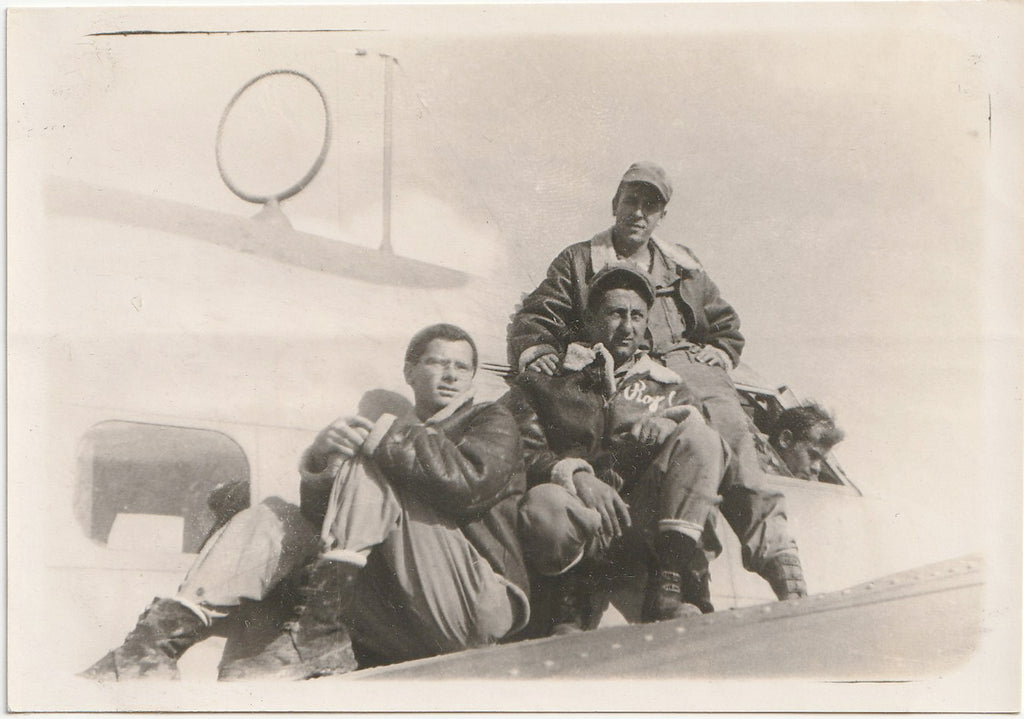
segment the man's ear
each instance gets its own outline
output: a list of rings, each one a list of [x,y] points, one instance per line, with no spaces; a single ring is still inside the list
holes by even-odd
[[[783,429],[778,436],[778,443],[781,449],[789,449],[793,443],[793,432],[788,429]]]
[[[411,374],[414,364],[409,362],[405,362],[403,368],[403,376],[406,384],[412,385]]]

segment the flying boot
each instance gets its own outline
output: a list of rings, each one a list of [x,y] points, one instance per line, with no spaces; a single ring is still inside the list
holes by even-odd
[[[697,606],[703,614],[714,613],[714,607],[711,601],[710,586],[710,571],[708,555],[705,551],[697,551],[693,555],[688,566],[685,570],[681,587],[683,602]]]
[[[758,573],[768,582],[779,600],[793,599],[808,596],[799,555],[794,551],[786,551],[770,557],[764,564]]]
[[[662,621],[700,615],[703,611],[695,602],[703,603],[700,567],[704,567],[704,580],[707,578],[707,559],[693,538],[676,531],[661,531],[655,541],[655,559],[648,582],[642,615],[642,620],[646,622]],[[706,601],[710,611],[710,601]]]
[[[155,598],[139,618],[135,628],[129,633],[121,646],[111,651],[78,676],[99,681],[118,681],[147,678],[176,680],[180,678],[177,661],[186,650],[209,635],[209,629],[199,615],[176,600]]]
[[[221,680],[282,679],[303,679],[347,673],[357,666],[348,632],[343,619],[352,597],[356,578],[361,568],[353,564],[321,558],[309,567],[298,591],[299,603],[294,609],[292,616],[270,641],[246,654],[224,659],[218,675]]]
[[[551,584],[548,596],[552,614],[549,635],[561,635],[596,629],[608,604],[608,594],[601,588],[596,574],[597,568],[586,562],[562,574],[549,579]]]

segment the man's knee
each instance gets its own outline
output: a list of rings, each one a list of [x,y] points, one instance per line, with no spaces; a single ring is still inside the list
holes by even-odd
[[[242,599],[262,600],[282,579],[307,561],[316,551],[319,537],[314,528],[303,518],[296,505],[274,497],[238,513],[207,542],[179,588],[176,598],[198,605],[235,606]]]
[[[247,521],[264,524],[273,524],[279,527],[285,535],[298,539],[307,537],[317,534],[317,529],[302,513],[299,506],[276,496],[272,496],[265,499],[258,504],[240,513],[236,517],[249,515]]]
[[[747,415],[734,395],[730,397],[719,396],[706,399],[703,403],[711,424],[726,440],[731,446],[736,444],[740,439],[750,435],[749,422]]]
[[[508,591],[504,585],[497,582],[487,588],[477,599],[478,605],[473,629],[466,642],[466,647],[459,648],[469,648],[492,645],[496,643],[512,631],[516,623],[515,609]]]
[[[307,555],[315,551],[318,540],[317,528],[303,516],[298,506],[277,497],[269,497],[258,504],[243,510],[230,519],[221,532],[213,536],[209,542],[229,544],[233,551],[241,550],[240,541],[251,551],[257,546],[265,544],[266,550],[274,554],[288,554]]]
[[[541,484],[528,491],[520,505],[519,514],[519,531],[525,559],[532,569],[543,575],[556,575],[564,572],[579,561],[594,533],[594,527],[600,526],[600,516],[595,510],[588,508],[574,495],[559,485],[551,484]]]
[[[692,415],[680,422],[667,441],[664,448],[669,456],[665,469],[670,471],[672,467],[685,467],[690,470],[695,466],[707,467],[715,474],[720,474],[728,458],[728,449],[718,431],[710,426],[700,416]]]

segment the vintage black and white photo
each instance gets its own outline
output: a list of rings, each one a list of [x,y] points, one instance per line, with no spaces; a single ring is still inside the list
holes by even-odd
[[[393,711],[397,710],[656,711],[1020,711],[1023,63],[1021,7],[1004,3],[500,5],[11,9],[8,14],[8,706],[19,711]]]

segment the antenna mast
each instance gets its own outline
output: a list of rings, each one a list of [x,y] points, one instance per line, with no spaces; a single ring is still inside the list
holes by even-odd
[[[384,63],[384,80],[385,84],[383,130],[383,176],[382,199],[382,239],[380,249],[389,253],[393,253],[391,241],[392,164],[393,126],[392,110],[393,100],[393,66],[395,59],[389,55],[381,53]]]

